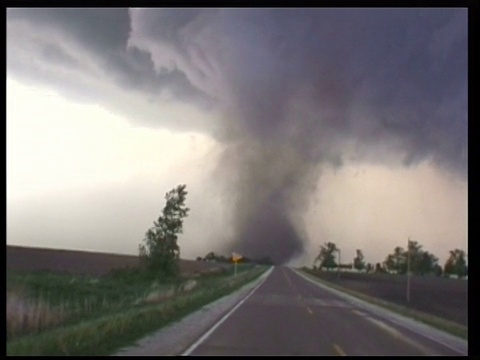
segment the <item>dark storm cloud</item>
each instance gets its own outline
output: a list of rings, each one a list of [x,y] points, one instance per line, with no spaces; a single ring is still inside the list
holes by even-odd
[[[467,170],[467,12],[462,9],[194,9],[64,10],[17,10],[8,12],[8,21],[26,21],[65,32],[96,56],[95,60],[119,84],[146,92],[167,88],[184,101],[200,104],[214,104],[224,115],[222,130],[214,135],[225,144],[225,152],[216,174],[231,192],[235,211],[237,241],[232,247],[241,249],[250,256],[264,256],[266,251],[278,261],[286,261],[302,248],[303,239],[294,220],[296,212],[300,212],[325,162],[339,167],[347,160],[374,162],[387,165],[411,166],[428,159],[464,178]]]
[[[66,66],[73,67],[78,67],[79,63],[76,59],[72,57],[62,49],[58,47],[54,46],[50,44],[45,44],[42,49],[41,53],[41,57],[50,62]]]
[[[171,91],[178,100],[191,101],[203,106],[208,105],[208,98],[197,89],[191,86],[185,74],[175,69],[156,72],[149,54],[134,48],[127,49],[130,27],[128,9],[77,9],[73,8],[53,9],[18,9],[8,9],[7,20],[10,24],[22,24],[31,32],[46,31],[45,41],[35,37],[36,49],[34,56],[36,62],[45,63],[53,67],[57,64],[73,68],[82,68],[84,59],[71,57],[64,49],[72,44],[81,49],[80,55],[85,54],[99,67],[107,78],[118,86],[129,91],[136,90],[150,94],[158,94],[164,89]],[[26,74],[38,82],[48,84],[57,83],[57,89],[68,88],[77,96],[97,100],[105,95],[98,94],[82,82],[82,79],[58,78],[33,67],[32,63],[25,63],[15,55],[14,47],[23,46],[18,41],[18,32],[15,27],[8,32],[9,54],[8,69],[15,75],[22,77]],[[62,41],[53,42],[48,38],[48,34],[56,34]]]
[[[412,165],[430,159],[462,176],[466,173],[467,104],[466,95],[467,73],[467,38],[466,11],[455,9],[368,9],[356,10],[322,9],[230,9],[207,12],[172,10],[155,13],[143,10],[132,10],[132,44],[150,52],[157,66],[165,66],[171,61],[184,72],[193,84],[218,100],[224,108],[226,121],[222,140],[229,146],[219,167],[236,195],[237,247],[260,256],[263,251],[283,248],[290,249],[283,254],[277,253],[277,260],[285,261],[295,253],[302,242],[288,213],[294,199],[301,204],[315,181],[318,163],[327,162],[340,167],[345,157],[388,164],[399,157],[404,165]],[[288,145],[295,154],[295,162],[284,159],[290,155],[279,149]]]
[[[167,66],[170,61],[188,76],[192,83],[218,100],[225,113],[224,142],[229,146],[218,169],[228,180],[237,196],[235,200],[238,238],[237,247],[258,255],[267,250],[279,261],[285,261],[296,252],[302,241],[291,219],[292,201],[305,199],[318,174],[318,164],[328,162],[335,166],[342,166],[345,157],[358,160],[411,166],[425,160],[432,160],[462,177],[466,176],[467,96],[467,40],[466,11],[455,9],[366,9],[362,10],[326,9],[227,9],[208,12],[174,10],[153,13],[145,10],[132,10],[132,44],[150,52],[157,66]],[[292,151],[296,161],[285,160]],[[272,193],[277,200],[272,206]]]
[[[330,152],[334,149],[330,145],[314,149],[310,143],[330,132],[342,140],[349,138],[374,143],[388,135],[401,140],[406,164],[430,155],[465,172],[467,159],[446,149],[465,150],[466,130],[466,12],[462,10],[382,9],[373,10],[301,9],[260,10],[256,9],[237,9],[233,10],[171,10],[165,11],[132,10],[133,33],[131,43],[150,52],[158,66],[173,66],[183,71],[194,85],[217,99],[228,108],[228,117],[236,119],[225,135],[231,135],[232,127],[269,140],[273,132],[294,131],[297,136],[288,139],[304,138],[309,153]],[[368,112],[368,125],[356,114],[358,105]]]

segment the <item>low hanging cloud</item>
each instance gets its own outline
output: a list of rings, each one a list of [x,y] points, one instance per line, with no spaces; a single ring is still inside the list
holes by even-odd
[[[181,124],[167,119],[155,122],[152,117],[138,115],[136,121],[148,125],[208,132],[224,145],[224,150],[213,176],[225,192],[225,203],[233,207],[234,236],[229,247],[253,257],[269,255],[279,262],[285,262],[302,252],[306,239],[298,220],[326,165],[341,166],[347,162],[378,164],[388,166],[414,166],[427,160],[465,180],[467,170],[467,12],[462,9],[120,9],[10,9],[7,13],[7,65],[9,73],[41,82],[55,83],[63,90],[70,89],[73,95],[100,102],[118,110],[119,100],[112,93],[138,94],[160,104],[172,101],[191,105],[211,115],[211,122],[182,119]],[[39,56],[35,64],[25,60],[25,52]]]

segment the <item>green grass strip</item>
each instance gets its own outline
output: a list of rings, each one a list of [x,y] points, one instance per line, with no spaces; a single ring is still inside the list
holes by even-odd
[[[247,283],[257,278],[264,272],[265,268],[248,271],[233,279],[227,278],[222,285],[207,289],[203,287],[160,304],[137,307],[115,314],[65,327],[59,328],[36,335],[27,336],[7,342],[7,355],[108,355],[122,347],[131,344],[140,338],[194,311],[211,302],[232,292]]]
[[[424,323],[463,339],[468,340],[468,327],[456,323],[436,316],[415,310],[390,302],[380,299],[371,297],[362,293],[342,287],[326,280],[324,280],[313,274],[309,270],[299,269],[312,279],[321,283],[327,286],[343,292],[370,303],[395,312],[399,314]]]

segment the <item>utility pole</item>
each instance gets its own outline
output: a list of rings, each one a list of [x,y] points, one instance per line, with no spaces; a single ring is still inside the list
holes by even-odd
[[[340,272],[341,258],[341,253],[340,249],[337,249],[339,256],[339,260],[337,270],[337,280],[340,276]]]
[[[410,237],[408,238],[407,257],[407,288],[406,293],[407,303],[411,302],[410,301]]]

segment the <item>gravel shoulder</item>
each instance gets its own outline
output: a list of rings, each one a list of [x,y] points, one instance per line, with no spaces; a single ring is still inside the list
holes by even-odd
[[[164,355],[180,355],[184,351],[213,326],[230,310],[244,298],[261,282],[270,274],[272,268],[265,272],[258,278],[246,284],[238,290],[233,293],[223,297],[203,307],[199,310],[170,325],[169,325],[150,335],[139,340],[136,344],[121,349],[113,356],[141,356]]]

